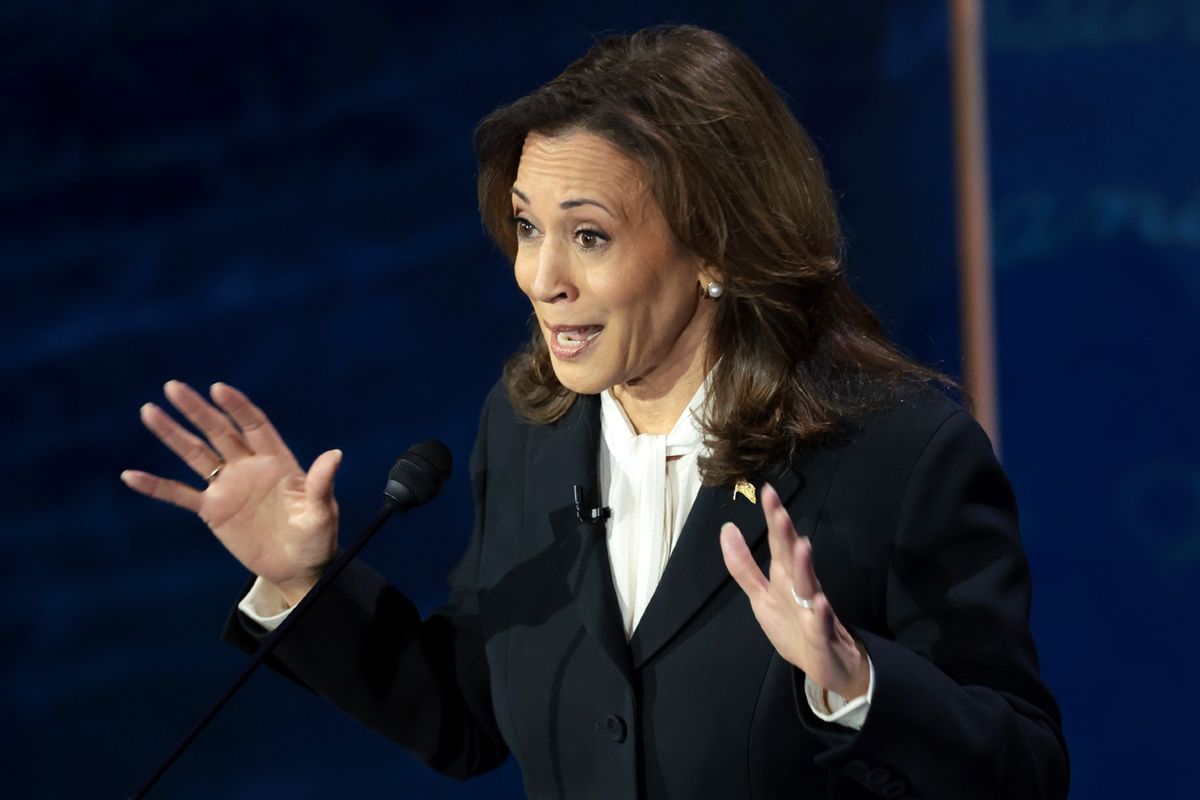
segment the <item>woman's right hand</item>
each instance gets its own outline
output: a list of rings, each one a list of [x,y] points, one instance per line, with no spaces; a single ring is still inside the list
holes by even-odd
[[[140,411],[144,425],[201,477],[207,480],[220,468],[203,491],[179,482],[132,469],[122,472],[121,479],[134,491],[197,513],[229,551],[249,570],[277,588],[289,604],[294,606],[315,583],[335,554],[339,511],[333,490],[333,479],[342,457],[340,449],[323,452],[305,473],[266,416],[241,391],[220,382],[211,387],[212,404],[185,383],[170,380],[163,390],[170,403],[206,437],[196,437],[155,404],[146,403]]]

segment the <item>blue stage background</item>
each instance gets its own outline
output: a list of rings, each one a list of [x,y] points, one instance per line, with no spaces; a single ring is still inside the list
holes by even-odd
[[[484,238],[475,208],[471,128],[487,111],[550,78],[600,34],[666,21],[707,24],[733,37],[789,96],[798,116],[819,142],[841,201],[855,283],[910,352],[959,373],[946,20],[942,2],[525,4],[232,2],[176,3],[83,0],[0,5],[0,417],[6,456],[1,464],[4,796],[33,798],[118,797],[132,792],[244,660],[216,636],[245,574],[194,518],[135,496],[117,478],[129,466],[186,478],[185,471],[138,423],[138,408],[173,377],[201,386],[222,379],[247,390],[273,417],[302,462],[335,445],[347,453],[338,488],[347,533],[368,520],[392,459],[411,442],[435,436],[449,443],[461,466],[442,498],[394,524],[368,555],[427,611],[443,598],[445,575],[466,541],[471,513],[465,466],[481,399],[524,334],[527,309],[503,260]],[[1034,624],[1046,676],[1063,706],[1077,798],[1190,797],[1196,703],[1191,670],[1200,653],[1192,612],[1200,600],[1199,267],[1200,7],[1182,2],[1001,2],[988,3],[988,57],[1003,458],[1017,489],[1035,582]],[[515,765],[466,784],[446,781],[284,679],[258,675],[152,796],[182,798],[521,797]]]

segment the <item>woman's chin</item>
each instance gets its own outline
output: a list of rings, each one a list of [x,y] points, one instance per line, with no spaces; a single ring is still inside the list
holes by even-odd
[[[551,355],[551,364],[556,377],[561,385],[570,391],[582,395],[591,395],[598,394],[609,388],[611,384],[605,381],[604,376],[594,369],[588,369],[585,365],[562,361]]]

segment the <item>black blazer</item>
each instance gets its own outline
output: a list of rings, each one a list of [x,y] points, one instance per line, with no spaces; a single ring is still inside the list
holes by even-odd
[[[933,390],[915,390],[887,411],[870,416],[840,440],[747,479],[774,484],[801,533],[812,537],[817,575],[840,618],[865,644],[876,670],[876,689],[866,724],[859,732],[815,719],[803,695],[803,675],[775,653],[723,563],[717,535],[723,521],[737,522],[761,565],[769,554],[761,508],[723,486],[702,488],[658,587],[630,642],[624,638],[610,572],[603,524],[580,524],[573,503],[572,485],[595,486],[600,432],[598,397],[582,397],[559,423],[541,427],[518,418],[499,385],[488,396],[470,466],[477,513],[473,538],[453,577],[450,603],[423,622],[405,597],[368,568],[355,563],[280,647],[275,665],[447,775],[468,776],[493,768],[511,752],[518,760],[531,798],[1039,798],[1066,797],[1067,762],[1058,709],[1041,679],[1028,626],[1030,583],[1011,490],[983,432],[968,414]],[[225,636],[247,649],[257,644],[258,626],[234,613]]]

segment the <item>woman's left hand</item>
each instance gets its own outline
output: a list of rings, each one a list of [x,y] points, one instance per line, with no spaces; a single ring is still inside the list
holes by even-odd
[[[744,537],[735,524],[727,523],[721,528],[720,541],[727,569],[748,597],[756,618],[769,640],[783,658],[801,670],[817,685],[851,700],[868,692],[870,668],[865,651],[840,622],[820,586],[813,567],[811,543],[808,538],[799,536],[787,511],[773,487],[765,484],[760,494],[767,525],[771,560],[768,575],[764,575],[751,554]],[[804,607],[795,598],[811,601],[811,607]]]

